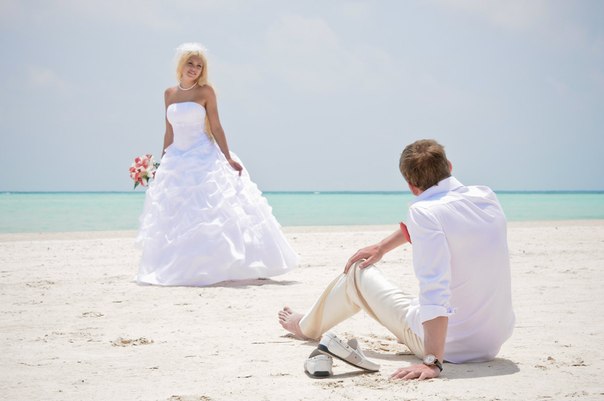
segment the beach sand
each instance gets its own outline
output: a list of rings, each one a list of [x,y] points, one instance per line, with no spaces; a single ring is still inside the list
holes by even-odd
[[[510,223],[509,228],[516,324],[514,334],[493,362],[461,365],[446,364],[442,378],[424,382],[391,381],[387,378],[398,367],[419,362],[393,336],[362,312],[333,330],[342,338],[357,336],[368,357],[382,365],[380,373],[366,374],[335,360],[333,378],[313,379],[303,372],[303,363],[317,343],[294,340],[278,324],[276,312],[286,304],[299,311],[307,309],[330,280],[341,272],[346,259],[358,248],[375,242],[396,229],[396,225],[371,227],[293,227],[283,230],[301,257],[300,268],[274,279],[224,284],[205,288],[140,286],[132,282],[140,253],[133,245],[134,232],[116,232],[0,235],[0,400],[424,400],[604,400],[604,295],[604,221]],[[418,289],[412,271],[410,246],[404,246],[388,254],[378,266],[394,281],[414,295]]]

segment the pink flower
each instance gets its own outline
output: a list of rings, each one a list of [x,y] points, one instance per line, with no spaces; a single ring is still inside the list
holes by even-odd
[[[147,154],[135,158],[134,163],[130,166],[129,171],[130,178],[134,181],[134,190],[138,185],[147,186],[150,180],[154,178],[157,169],[160,163],[154,161],[152,154]]]

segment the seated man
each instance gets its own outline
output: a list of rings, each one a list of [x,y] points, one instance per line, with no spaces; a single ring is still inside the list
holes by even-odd
[[[401,368],[392,374],[391,378],[424,379],[439,377],[443,361],[455,363],[489,361],[496,356],[502,344],[511,336],[515,319],[512,307],[510,271],[505,216],[493,191],[483,186],[465,186],[451,175],[451,165],[446,156],[443,146],[433,140],[419,140],[407,146],[402,153],[400,160],[400,170],[416,200],[409,208],[407,224],[401,223],[401,229],[374,245],[361,249],[348,260],[343,273],[329,285],[310,310],[304,316],[286,307],[278,313],[280,324],[300,339],[319,339],[325,332],[362,309],[389,330],[418,357],[423,358],[423,363]],[[412,243],[414,272],[419,282],[419,297],[413,299],[387,280],[373,264],[379,261],[384,254],[407,242]]]

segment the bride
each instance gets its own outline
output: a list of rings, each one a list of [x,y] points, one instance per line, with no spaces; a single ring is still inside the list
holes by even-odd
[[[229,151],[225,134],[219,119],[215,92],[208,82],[208,67],[204,48],[198,43],[185,43],[177,48],[177,72],[178,85],[165,90],[166,126],[162,159],[154,179],[147,191],[136,243],[143,249],[136,282],[170,286],[204,286],[228,280],[238,280],[269,277],[285,273],[296,266],[298,257],[285,238],[278,223],[272,214],[271,208],[235,154]]]

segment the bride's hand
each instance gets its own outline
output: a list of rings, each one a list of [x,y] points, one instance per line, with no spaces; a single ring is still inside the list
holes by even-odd
[[[227,161],[234,170],[238,171],[238,175],[241,176],[243,168],[238,162],[232,159],[228,159]]]

